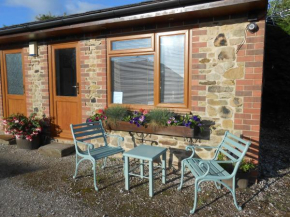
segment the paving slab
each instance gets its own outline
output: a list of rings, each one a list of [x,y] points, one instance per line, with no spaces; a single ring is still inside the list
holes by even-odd
[[[54,157],[62,157],[67,156],[74,153],[75,152],[75,148],[74,144],[55,143],[52,143],[47,145],[46,145],[39,148],[38,150],[41,154]]]
[[[16,140],[14,136],[12,135],[0,135],[0,144],[10,145],[15,144],[16,144]]]

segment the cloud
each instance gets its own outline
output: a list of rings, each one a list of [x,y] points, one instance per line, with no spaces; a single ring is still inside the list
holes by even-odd
[[[66,12],[69,14],[83,13],[84,12],[95,10],[106,8],[106,6],[99,4],[90,3],[83,1],[67,1],[67,3],[65,5]]]
[[[63,12],[61,1],[57,0],[5,0],[5,5],[12,7],[22,7],[27,8],[33,11],[34,14],[45,14],[49,12],[50,12],[57,15],[60,14],[64,13]]]

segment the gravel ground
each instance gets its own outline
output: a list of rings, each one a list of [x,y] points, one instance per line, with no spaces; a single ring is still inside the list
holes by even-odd
[[[161,184],[160,176],[155,178],[155,197],[149,198],[148,194],[148,181],[137,178],[132,179],[130,192],[124,190],[124,180],[122,172],[122,163],[119,159],[111,158],[108,163],[108,167],[103,171],[98,167],[98,184],[100,191],[96,192],[93,187],[92,173],[90,164],[84,162],[79,171],[79,178],[73,181],[73,177],[75,156],[70,156],[60,159],[40,155],[37,150],[29,151],[18,149],[14,146],[0,145],[0,216],[120,216],[188,216],[193,203],[194,180],[190,174],[187,175],[184,187],[181,192],[176,190],[180,180],[180,173],[168,168],[168,181],[166,185]],[[212,183],[206,183],[202,185],[202,190],[199,194],[197,216],[290,216],[290,184],[289,135],[285,132],[281,134],[281,130],[263,127],[260,156],[262,176],[260,182],[247,189],[237,189],[237,202],[243,206],[243,210],[239,213],[234,206],[230,193],[225,189],[217,190]],[[289,132],[289,128],[283,128]]]

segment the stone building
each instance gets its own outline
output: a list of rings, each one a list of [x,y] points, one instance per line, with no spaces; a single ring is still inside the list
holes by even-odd
[[[154,135],[147,136],[144,142],[150,144],[154,142],[159,145],[169,147],[172,162],[176,163],[183,159],[185,146],[190,143],[217,145],[227,130],[252,142],[248,156],[258,163],[263,69],[263,59],[265,35],[265,20],[267,0],[156,0],[56,18],[51,20],[28,23],[0,28],[1,91],[0,98],[0,116],[4,117],[17,112],[28,114],[35,112],[39,117],[44,114],[53,118],[54,128],[61,127],[61,133],[56,136],[53,129],[51,134],[60,140],[71,139],[69,124],[83,122],[98,109],[114,105],[114,81],[125,79],[119,74],[125,71],[133,76],[125,76],[132,85],[123,90],[123,102],[132,109],[147,108],[168,108],[180,113],[192,112],[201,116],[207,127],[203,135],[198,140],[179,137]],[[139,142],[137,134],[125,132],[114,132],[125,137],[124,145],[127,151]],[[202,149],[197,154],[202,157],[209,157],[213,153]],[[140,79],[144,81],[141,90],[136,83]],[[172,76],[168,79],[166,72]],[[38,49],[34,56],[34,48]],[[148,99],[143,98],[147,94]]]

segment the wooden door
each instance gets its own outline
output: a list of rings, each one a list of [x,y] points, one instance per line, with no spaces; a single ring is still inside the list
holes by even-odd
[[[51,45],[49,51],[50,49],[50,94],[51,98],[50,104],[50,108],[52,120],[52,132],[53,136],[62,138],[71,139],[72,137],[70,128],[70,124],[77,124],[81,123],[81,106],[80,81],[80,77],[79,54],[79,50],[77,42],[75,43],[70,43]]]
[[[0,53],[1,65],[2,88],[3,98],[3,102],[4,116],[6,117],[12,114],[20,113],[26,115],[27,115],[26,105],[25,86],[25,79],[23,67],[23,58],[22,49],[16,49],[14,50],[5,50]]]

